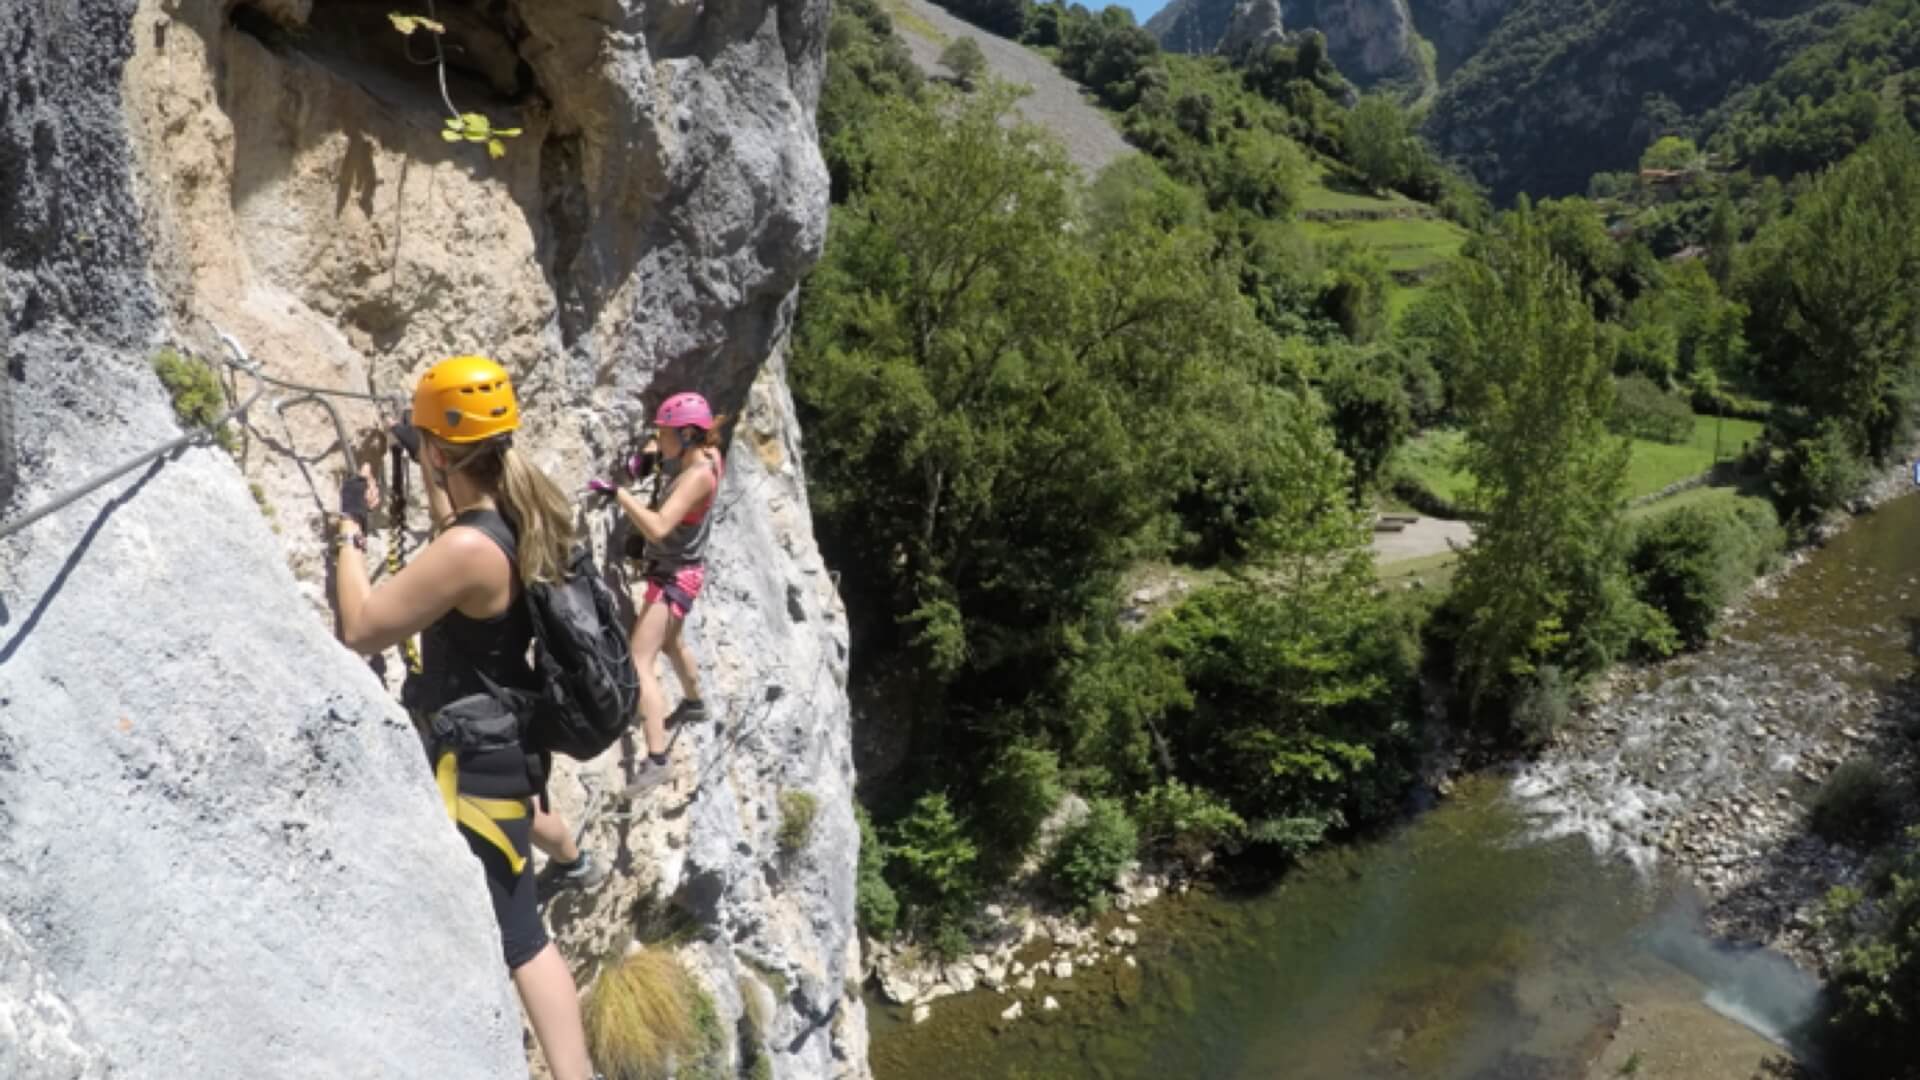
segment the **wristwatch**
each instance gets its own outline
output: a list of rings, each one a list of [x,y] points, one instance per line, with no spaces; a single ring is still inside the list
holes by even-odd
[[[364,554],[367,548],[367,538],[365,533],[357,528],[350,530],[340,530],[338,535],[337,546],[342,548],[350,546]]]

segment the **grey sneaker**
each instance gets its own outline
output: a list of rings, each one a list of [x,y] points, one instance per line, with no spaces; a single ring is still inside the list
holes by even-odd
[[[635,779],[624,789],[624,796],[628,799],[634,799],[671,779],[671,763],[663,764],[655,763],[650,755],[642,758],[636,770]]]
[[[685,724],[698,724],[710,719],[703,699],[684,699],[674,708],[664,722],[669,729]]]
[[[608,870],[595,859],[590,851],[582,850],[574,863],[551,863],[551,869],[553,880],[557,886],[584,890],[594,888],[604,881]]]

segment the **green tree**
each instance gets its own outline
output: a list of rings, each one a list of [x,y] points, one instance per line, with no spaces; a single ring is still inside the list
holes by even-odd
[[[1375,588],[1367,528],[1350,502],[1350,473],[1316,401],[1295,399],[1266,426],[1278,475],[1275,506],[1264,519],[1258,576],[1200,592],[1140,631],[1109,642],[1077,669],[1067,712],[1082,760],[1101,762],[1105,779],[1139,791],[1170,775],[1218,794],[1249,827],[1247,835],[1256,844],[1309,836],[1306,847],[1331,828],[1370,819],[1395,805],[1406,775],[1400,763],[1409,740],[1402,713],[1412,681],[1413,659]]]
[[[1723,290],[1733,281],[1740,231],[1738,219],[1731,198],[1723,191],[1716,200],[1706,237],[1708,271],[1715,284]]]
[[[1789,217],[1775,224],[1754,246],[1742,287],[1751,312],[1747,331],[1765,376],[1778,396],[1805,408],[1813,422],[1834,421],[1856,455],[1883,462],[1893,453],[1912,406],[1914,373],[1920,352],[1920,242],[1920,139],[1905,128],[1879,137],[1817,180]]]
[[[1328,404],[1338,446],[1352,466],[1355,497],[1372,490],[1392,453],[1413,433],[1408,393],[1389,357],[1380,351],[1366,352],[1357,349],[1335,347],[1325,351],[1327,362],[1320,391]]]
[[[976,40],[968,35],[956,39],[943,50],[939,57],[939,63],[953,73],[957,82],[963,89],[972,90],[987,67],[987,58]]]
[[[917,800],[909,814],[894,825],[886,851],[892,864],[897,868],[903,893],[911,905],[914,919],[921,928],[933,927],[962,917],[973,901],[978,883],[975,873],[979,852],[944,792],[927,793]]]
[[[856,875],[856,914],[861,930],[872,936],[885,937],[896,928],[900,904],[884,876],[886,854],[865,807],[855,802],[855,813],[860,841]]]
[[[1060,658],[1062,636],[1113,595],[1117,575],[1202,465],[1192,432],[1237,432],[1232,413],[1252,397],[1231,389],[1274,348],[1211,256],[1212,238],[1152,188],[1116,185],[1088,218],[1077,207],[1064,154],[1029,127],[1001,123],[1011,98],[990,90],[938,105],[898,100],[879,103],[864,130],[866,184],[833,219],[827,258],[802,291],[794,385],[817,457],[810,477],[821,540],[842,572],[862,679],[892,671],[923,692],[916,737],[941,737],[921,749],[979,755],[990,745],[968,730],[935,730],[962,710],[985,720],[1041,685]]]
[[[1087,816],[1063,835],[1048,860],[1047,876],[1062,899],[1081,907],[1098,908],[1113,888],[1120,873],[1137,854],[1139,839],[1137,828],[1118,801],[1104,798],[1089,800]]]
[[[1593,670],[1620,649],[1627,596],[1621,568],[1620,494],[1627,462],[1627,444],[1606,431],[1613,395],[1610,358],[1600,349],[1594,318],[1573,272],[1561,261],[1534,211],[1523,200],[1456,270],[1448,286],[1457,409],[1465,422],[1465,463],[1475,480],[1467,500],[1481,518],[1476,541],[1464,556],[1451,601],[1460,621],[1456,672],[1475,711],[1506,698],[1516,681],[1540,664],[1564,661],[1575,671]]]
[[[1348,161],[1375,190],[1382,190],[1397,186],[1406,176],[1410,160],[1408,148],[1410,133],[1404,114],[1390,98],[1380,94],[1371,94],[1361,99],[1347,115],[1343,133],[1342,144]]]
[[[1643,153],[1640,163],[1641,169],[1660,170],[1683,170],[1699,165],[1700,153],[1693,140],[1681,136],[1667,135],[1658,139]]]

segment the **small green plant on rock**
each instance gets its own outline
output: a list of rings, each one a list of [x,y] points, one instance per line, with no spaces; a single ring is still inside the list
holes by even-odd
[[[428,34],[434,46],[434,57],[442,100],[449,114],[440,136],[447,142],[472,142],[485,144],[490,158],[502,158],[506,152],[505,139],[522,135],[522,128],[495,127],[489,118],[478,112],[463,112],[454,105],[447,90],[445,57],[440,38],[447,32],[444,24],[430,17],[391,12],[388,17],[395,30],[410,40],[417,31]]]
[[[780,794],[781,823],[776,837],[781,851],[791,854],[803,849],[810,838],[817,810],[817,800],[809,793],[801,791],[787,791]]]
[[[152,366],[171,396],[173,408],[182,425],[211,432],[216,443],[231,454],[237,452],[237,441],[225,424],[214,426],[226,410],[226,395],[215,372],[210,366],[170,348],[163,348],[152,358]]]

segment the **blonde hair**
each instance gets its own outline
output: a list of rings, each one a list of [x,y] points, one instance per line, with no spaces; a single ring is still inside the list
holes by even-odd
[[[434,437],[447,459],[449,471],[462,472],[493,494],[503,513],[512,521],[517,531],[518,570],[523,584],[565,580],[574,539],[574,519],[571,504],[564,492],[540,469],[508,442],[503,449],[494,438],[471,444],[452,444]]]

